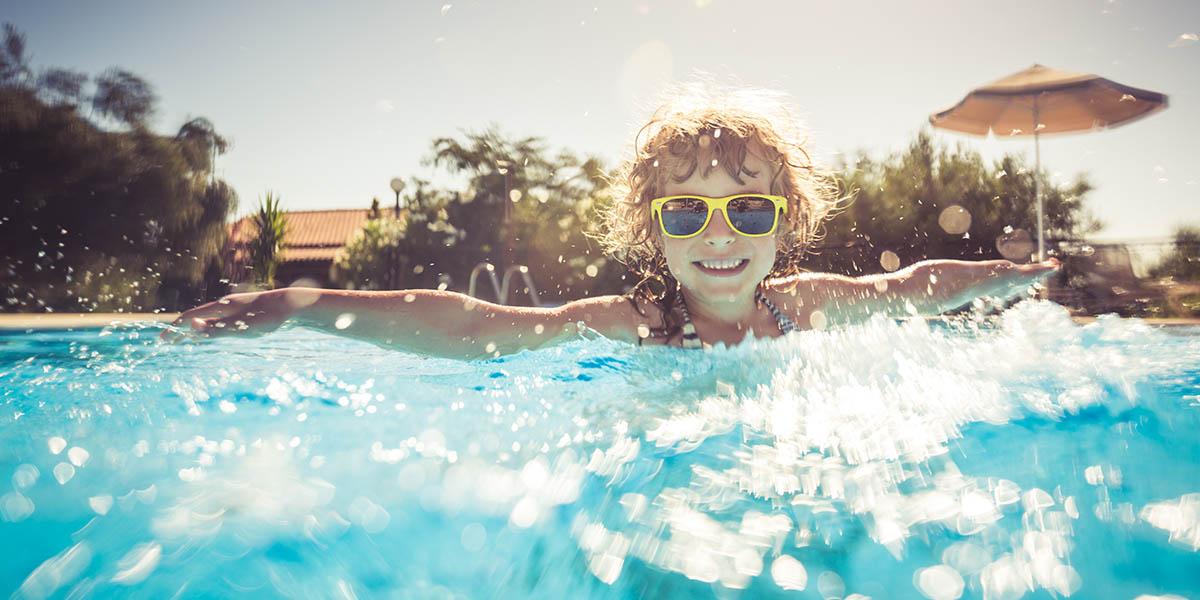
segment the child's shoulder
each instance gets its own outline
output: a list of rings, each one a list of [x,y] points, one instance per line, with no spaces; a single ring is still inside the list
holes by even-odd
[[[767,280],[764,284],[764,296],[798,323],[808,323],[814,311],[825,309],[827,304],[836,299],[842,297],[861,286],[860,282],[853,278],[836,274],[808,272],[782,278]]]
[[[644,300],[624,295],[609,295],[581,299],[563,305],[560,309],[565,317],[572,321],[582,321],[590,327],[611,338],[636,341],[640,329],[661,327],[662,319],[661,310],[654,304]]]

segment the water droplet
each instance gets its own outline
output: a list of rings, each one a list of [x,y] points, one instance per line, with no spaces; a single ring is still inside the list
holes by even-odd
[[[15,491],[6,494],[0,497],[0,519],[9,522],[18,522],[24,520],[34,512],[35,508],[34,504],[31,499]]]
[[[404,302],[409,303],[415,301],[416,297],[413,293],[408,293],[403,298]]]
[[[488,342],[485,346],[484,351],[489,354],[495,351],[496,349],[496,344],[493,342]]]
[[[533,498],[529,496],[525,496],[515,505],[510,515],[510,521],[519,528],[528,528],[537,520],[540,510],[537,501]]]
[[[83,467],[90,458],[90,454],[86,449],[79,447],[72,447],[67,453],[68,458],[71,463],[77,467]]]
[[[649,337],[651,333],[650,328],[647,324],[642,323],[637,326],[637,336],[644,339]]]
[[[585,272],[588,277],[593,277],[593,278],[597,276],[599,271],[596,265],[589,265],[585,268]]]
[[[66,440],[64,438],[57,436],[47,439],[47,444],[50,452],[55,455],[61,453],[67,444]]]
[[[12,478],[12,484],[17,490],[26,489],[35,485],[40,476],[40,472],[35,465],[28,464],[20,464],[14,471]]]
[[[341,330],[346,329],[352,325],[355,319],[355,315],[350,313],[343,313],[337,317],[334,324],[336,329]]]
[[[900,268],[900,260],[897,254],[889,249],[880,254],[880,265],[885,271],[892,272]]]
[[[1188,32],[1180,35],[1168,45],[1172,48],[1177,48],[1193,44],[1200,40],[1200,34]]]
[[[807,572],[802,563],[798,560],[788,555],[781,555],[773,561],[770,570],[771,575],[776,584],[786,590],[805,590],[807,583]]]
[[[839,599],[844,595],[845,587],[843,580],[838,574],[832,571],[824,571],[818,578],[817,589],[824,600],[830,600]]]
[[[483,549],[487,539],[487,531],[480,523],[468,523],[462,530],[460,536],[460,542],[465,549],[471,552],[477,552]]]
[[[452,4],[444,4],[441,8],[441,14],[442,16],[446,16],[450,11],[452,7]]]
[[[923,595],[932,600],[955,600],[961,597],[964,589],[964,582],[961,575],[952,568],[946,565],[937,565],[932,567],[918,570],[914,575],[914,585]]]
[[[947,234],[958,235],[965,233],[969,230],[972,220],[970,212],[962,206],[956,205],[952,205],[945,208],[940,214],[938,220],[939,225]]]
[[[815,330],[824,330],[828,324],[826,315],[821,310],[814,310],[809,316],[809,323],[811,328]]]
[[[509,190],[509,197],[512,203],[517,203],[522,198],[523,194],[521,190],[517,189]]]
[[[75,473],[75,467],[68,463],[58,463],[53,469],[53,475],[60,485],[64,484],[74,477]]]
[[[113,498],[111,495],[89,496],[88,503],[91,509],[98,514],[104,516],[111,509],[113,502]]]

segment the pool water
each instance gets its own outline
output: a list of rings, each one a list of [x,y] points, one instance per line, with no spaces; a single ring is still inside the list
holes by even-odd
[[[1199,597],[1200,589],[1200,329],[1151,327],[1135,320],[1108,318],[1080,327],[1053,303],[1026,302],[993,319],[942,323],[875,321],[846,329],[806,332],[704,352],[634,347],[585,334],[559,346],[476,363],[426,358],[300,328],[261,337],[160,345],[157,325],[0,335],[0,511],[0,592],[21,597],[172,596],[560,598],[904,598]]]

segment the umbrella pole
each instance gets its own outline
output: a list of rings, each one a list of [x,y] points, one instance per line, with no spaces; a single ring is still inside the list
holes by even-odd
[[[1038,249],[1037,258],[1038,262],[1045,260],[1044,243],[1044,231],[1043,204],[1040,189],[1040,154],[1039,131],[1039,115],[1037,98],[1035,95],[1033,107],[1033,117],[1035,144],[1035,165],[1034,180],[1038,227]]]

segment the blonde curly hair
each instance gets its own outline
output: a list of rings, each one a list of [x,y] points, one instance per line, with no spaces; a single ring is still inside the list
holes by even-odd
[[[672,338],[683,324],[674,310],[679,301],[678,281],[670,274],[650,212],[650,200],[661,196],[670,178],[678,183],[687,180],[699,168],[705,178],[719,167],[740,184],[743,174],[754,176],[745,166],[747,155],[754,155],[773,167],[770,193],[787,197],[790,205],[776,234],[777,256],[767,280],[782,280],[800,273],[799,263],[812,243],[820,239],[822,222],[842,203],[839,182],[833,172],[816,164],[807,148],[808,140],[798,119],[791,113],[782,93],[759,89],[722,87],[708,82],[693,82],[672,87],[664,95],[665,100],[635,136],[633,157],[625,160],[610,180],[613,201],[602,213],[602,226],[597,238],[604,249],[641,279],[626,295],[643,316],[638,300],[656,304],[664,316],[662,327],[652,330],[652,335]]]

